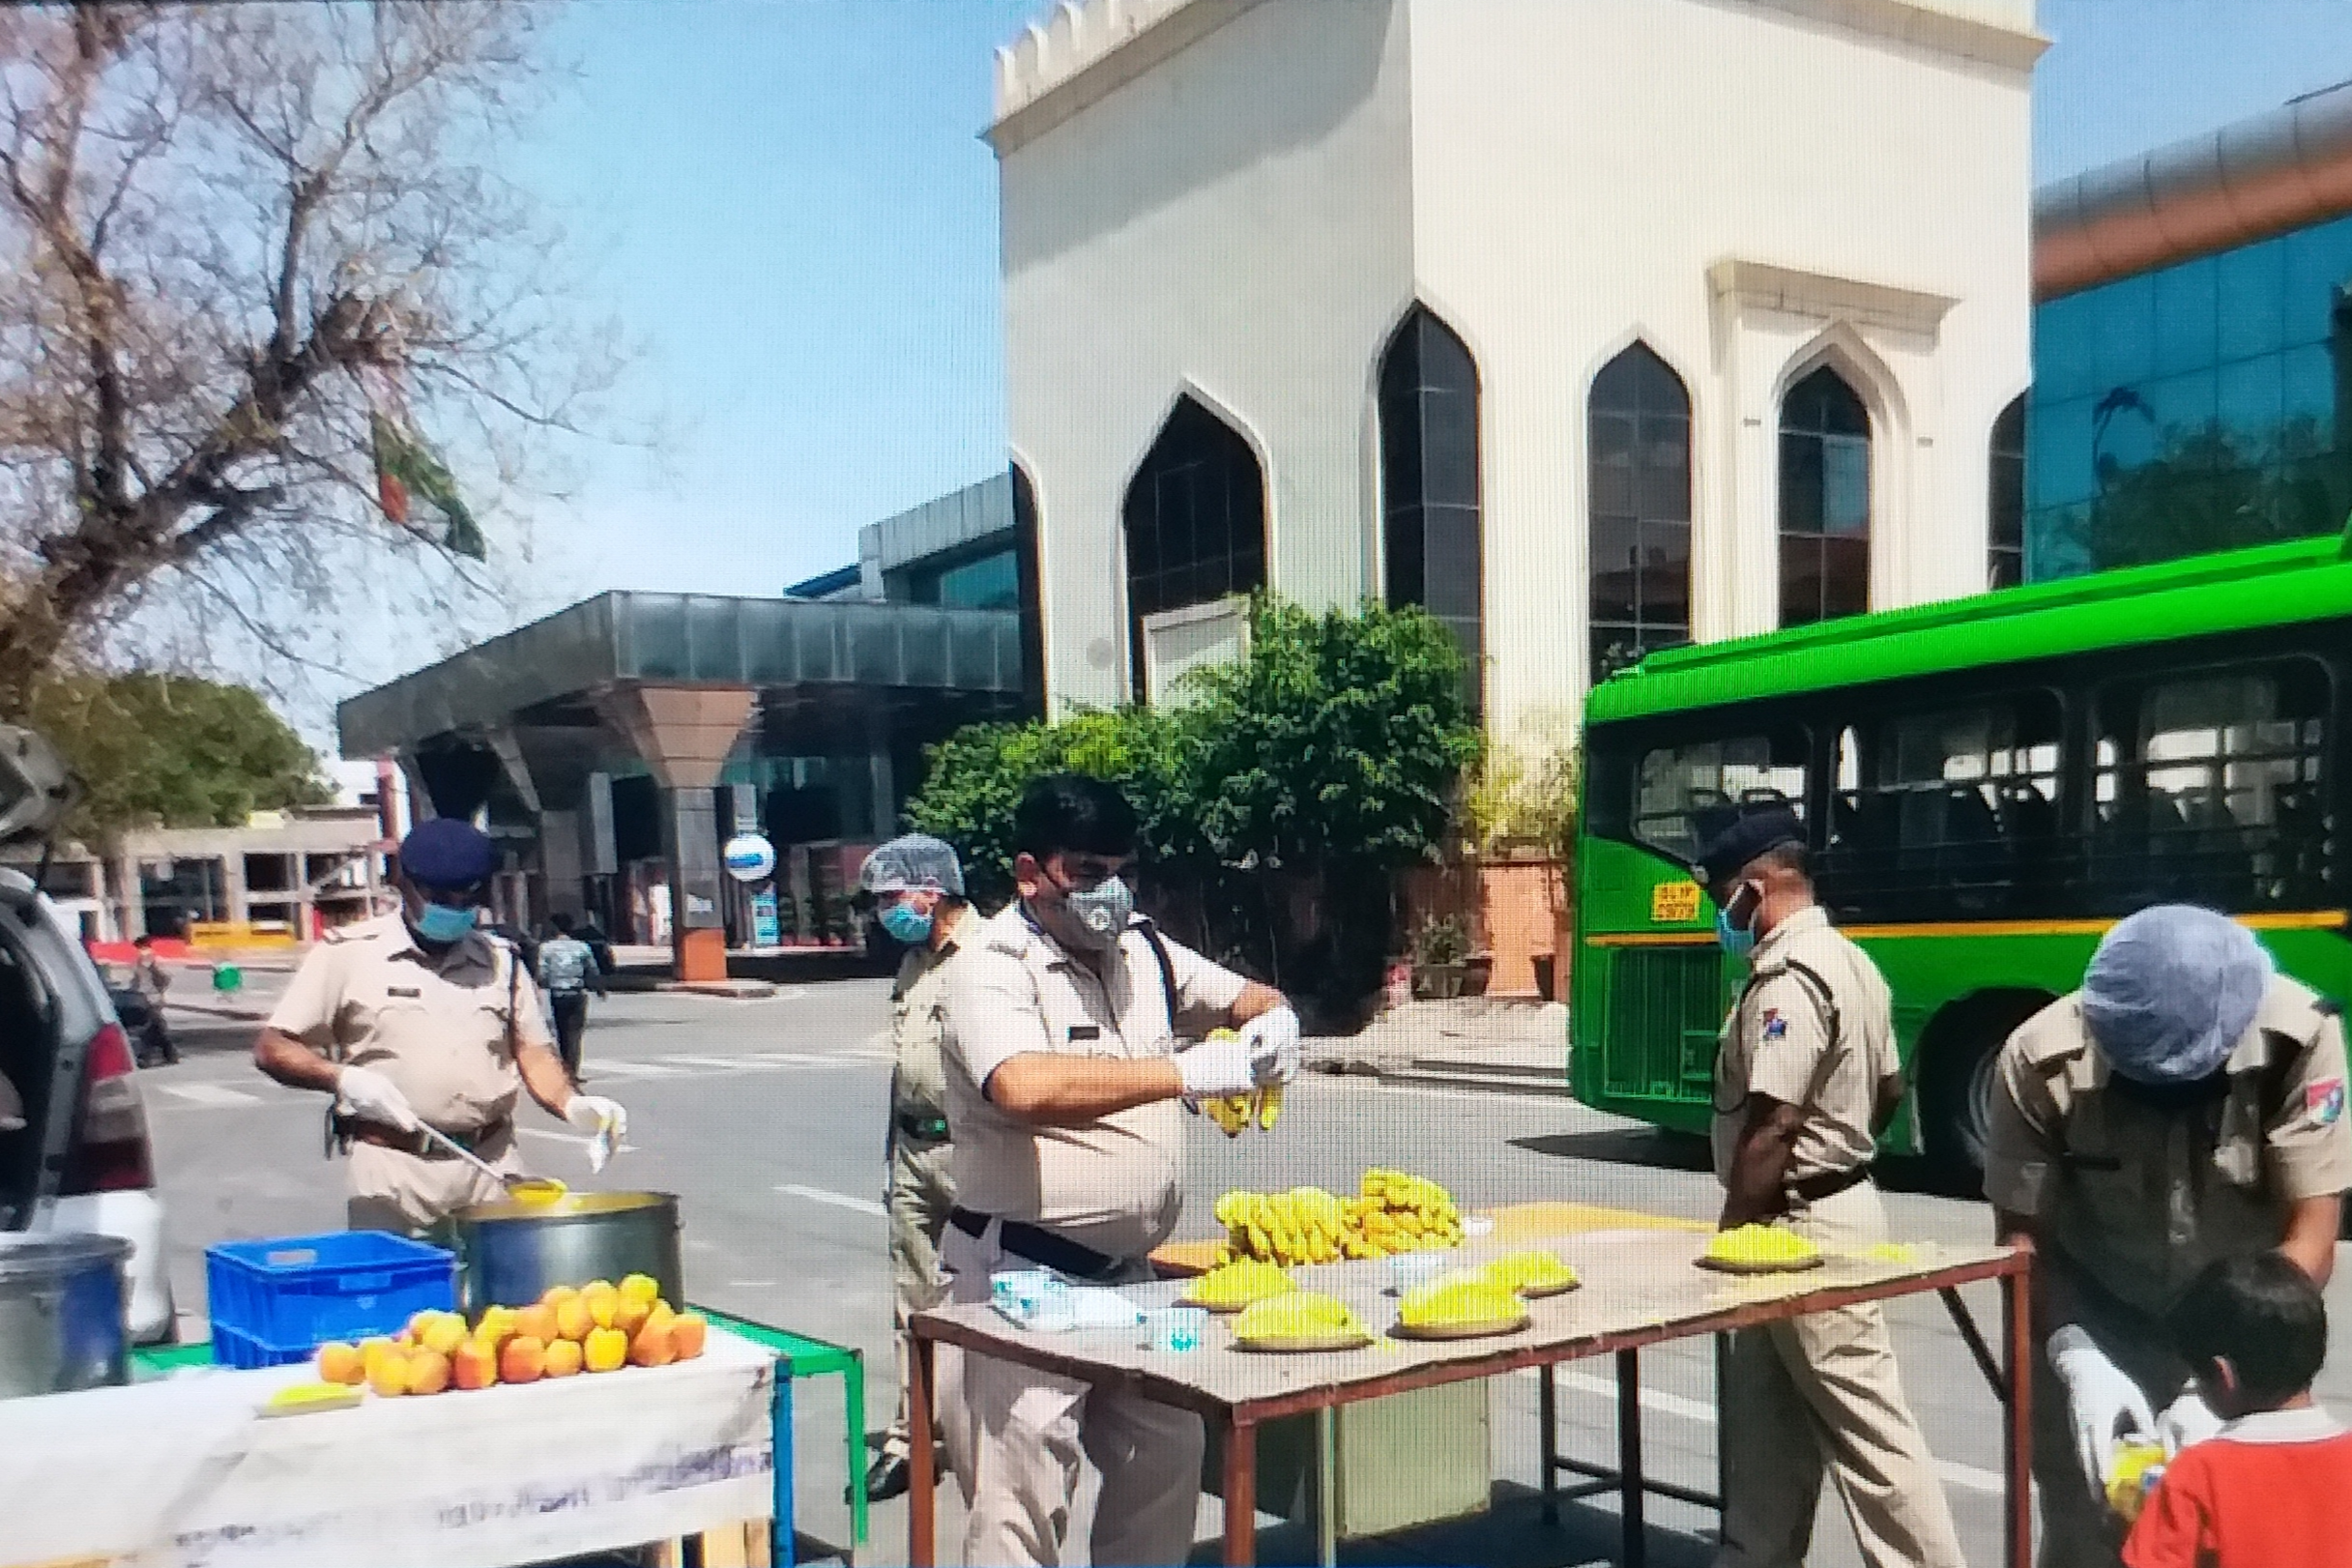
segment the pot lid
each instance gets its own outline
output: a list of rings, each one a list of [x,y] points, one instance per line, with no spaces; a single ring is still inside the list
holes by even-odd
[[[674,1195],[651,1192],[570,1192],[553,1202],[531,1201],[525,1202],[503,1201],[465,1207],[454,1216],[461,1225],[514,1220],[533,1221],[571,1219],[673,1206],[678,1203]]]

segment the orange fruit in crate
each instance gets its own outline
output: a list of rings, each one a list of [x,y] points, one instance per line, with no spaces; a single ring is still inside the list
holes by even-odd
[[[387,1351],[368,1366],[366,1381],[371,1391],[381,1397],[401,1397],[409,1392],[410,1368],[408,1355],[397,1351]]]
[[[518,1336],[536,1339],[543,1345],[557,1337],[557,1312],[540,1302],[521,1309],[515,1315],[514,1332]]]
[[[357,1386],[366,1381],[366,1368],[361,1352],[355,1346],[341,1342],[329,1342],[318,1347],[315,1358],[316,1370],[320,1380],[342,1385]]]
[[[671,1325],[671,1338],[677,1360],[690,1360],[702,1354],[706,1345],[708,1330],[708,1321],[699,1313],[688,1312],[679,1315]]]
[[[493,1386],[499,1381],[498,1370],[499,1349],[477,1338],[463,1344],[451,1358],[451,1379],[453,1386],[461,1390],[478,1390]]]
[[[545,1371],[545,1350],[542,1342],[534,1337],[517,1334],[503,1347],[500,1357],[499,1370],[501,1381],[511,1383],[525,1383],[537,1380]]]
[[[408,1366],[409,1394],[429,1395],[441,1393],[451,1384],[452,1363],[449,1357],[431,1349],[421,1349],[409,1357]]]
[[[586,1302],[575,1295],[553,1308],[554,1324],[557,1336],[564,1341],[582,1342],[596,1326]]]
[[[642,1326],[630,1342],[628,1355],[631,1364],[641,1367],[656,1367],[668,1365],[677,1358],[668,1324],[656,1325],[650,1322]]]
[[[627,1337],[615,1328],[601,1327],[591,1332],[584,1346],[584,1364],[587,1371],[594,1373],[611,1372],[624,1366],[628,1359],[629,1344]]]
[[[583,1371],[585,1356],[583,1347],[577,1342],[567,1339],[559,1339],[548,1344],[545,1349],[545,1377],[552,1379],[571,1376]]]

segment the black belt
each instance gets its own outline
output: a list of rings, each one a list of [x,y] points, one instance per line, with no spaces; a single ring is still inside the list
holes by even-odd
[[[401,1128],[358,1118],[331,1114],[331,1136],[345,1143],[362,1143],[434,1161],[459,1158],[447,1147],[428,1138],[422,1131]],[[439,1128],[448,1139],[468,1152],[479,1154],[480,1147],[509,1130],[511,1118],[502,1118],[483,1127],[460,1131]]]
[[[1872,1178],[1873,1163],[1866,1160],[1862,1165],[1843,1171],[1819,1174],[1789,1182],[1786,1189],[1789,1197],[1811,1203],[1818,1203],[1861,1184]]]
[[[1103,1280],[1125,1269],[1125,1260],[1113,1258],[1027,1222],[1004,1220],[999,1226],[999,1241],[1003,1250],[1033,1263],[1081,1280]],[[993,1217],[958,1205],[950,1211],[949,1220],[959,1231],[976,1239],[983,1237]]]
[[[898,1132],[913,1141],[935,1144],[947,1142],[950,1137],[949,1124],[944,1117],[927,1116],[902,1112],[895,1115],[894,1121]]]

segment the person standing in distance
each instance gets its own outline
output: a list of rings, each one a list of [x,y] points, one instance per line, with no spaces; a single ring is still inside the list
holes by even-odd
[[[1721,944],[1749,961],[1751,973],[1722,1029],[1714,1083],[1714,1167],[1726,1189],[1721,1229],[1757,1223],[1786,1229],[1825,1248],[1855,1250],[1886,1239],[1886,1213],[1871,1174],[1877,1140],[1901,1102],[1903,1085],[1894,1039],[1890,992],[1872,960],[1833,927],[1814,897],[1801,822],[1784,802],[1699,813],[1698,872],[1716,903]],[[1961,1568],[1964,1561],[1932,1459],[1903,1391],[1882,1309],[1868,1303],[1736,1331],[1731,1338],[1722,1401],[1727,1493],[1717,1568],[1797,1568],[1806,1560],[1825,1472],[1833,1473],[1863,1560],[1873,1568]]]
[[[334,1134],[350,1151],[347,1214],[350,1228],[418,1234],[461,1207],[503,1200],[504,1188],[422,1134],[424,1125],[440,1131],[503,1172],[522,1172],[514,1146],[513,1107],[521,1091],[581,1131],[622,1137],[626,1117],[618,1103],[573,1090],[552,1047],[536,986],[512,947],[478,928],[475,913],[499,858],[488,837],[462,821],[435,818],[418,826],[399,846],[398,912],[337,929],[307,954],[254,1046],[256,1065],[276,1082],[334,1095]]]
[[[604,976],[589,944],[575,935],[572,916],[559,912],[549,919],[556,936],[540,946],[536,967],[538,980],[547,993],[559,1053],[569,1082],[576,1088],[583,1081],[582,1046],[591,988],[600,999],[605,993]]]
[[[2125,1527],[2105,1499],[2118,1441],[2131,1435],[2175,1451],[2219,1430],[2165,1325],[2166,1316],[2208,1263],[2276,1250],[2323,1287],[2332,1272],[2344,1191],[2352,1185],[2352,1130],[2343,1118],[2347,1072],[2344,1031],[2335,1006],[2281,974],[2250,931],[2218,913],[2187,905],[2157,905],[2124,918],[2102,939],[2078,991],[2050,1004],[2011,1034],[1997,1058],[1984,1184],[2001,1239],[2028,1236],[2035,1242],[2034,1327],[2046,1350],[2035,1365],[2033,1466],[2041,1506],[2043,1568],[2112,1568],[2121,1562]]]
[[[1300,1066],[1299,1023],[1281,994],[1206,961],[1136,915],[1131,888],[1138,829],[1129,804],[1111,784],[1065,772],[1032,782],[1013,820],[1015,903],[980,925],[948,973],[944,1054],[957,1201],[941,1255],[957,1302],[986,1302],[995,1271],[1044,1267],[1084,1284],[1126,1285],[1150,1278],[1147,1256],[1174,1231],[1181,1206],[1185,1120],[1179,1104],[1288,1083]],[[1205,1437],[1199,1416],[1138,1396],[975,1355],[955,1356],[942,1382],[962,1384],[949,1408],[951,1456],[969,1507],[963,1559],[974,1565],[1058,1565],[1083,1459],[1102,1474],[1088,1560],[1101,1567],[1183,1562],[1192,1545]],[[1202,1035],[1224,1025],[1239,1035],[1176,1049],[1176,1034]]]
[[[941,1040],[946,973],[973,919],[955,850],[941,839],[917,834],[893,839],[873,850],[860,868],[860,892],[875,902],[877,918],[886,933],[907,947],[892,989],[894,1055],[887,1145],[889,1246],[893,1279],[899,1398],[895,1417],[865,1481],[869,1500],[887,1500],[908,1489],[911,1421],[907,1375],[912,1347],[905,1327],[913,1314],[940,1305],[946,1293],[937,1253],[954,1200]]]

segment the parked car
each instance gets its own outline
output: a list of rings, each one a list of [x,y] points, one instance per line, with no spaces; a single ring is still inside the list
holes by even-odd
[[[173,1329],[173,1307],[162,1249],[163,1216],[131,1040],[108,997],[106,985],[73,927],[23,872],[0,866],[0,1069],[21,1101],[23,1127],[0,1131],[0,1231],[101,1233],[129,1240],[129,1329],[143,1343],[166,1339]],[[55,752],[31,732],[0,724],[0,845],[40,844],[70,806],[74,795]]]

